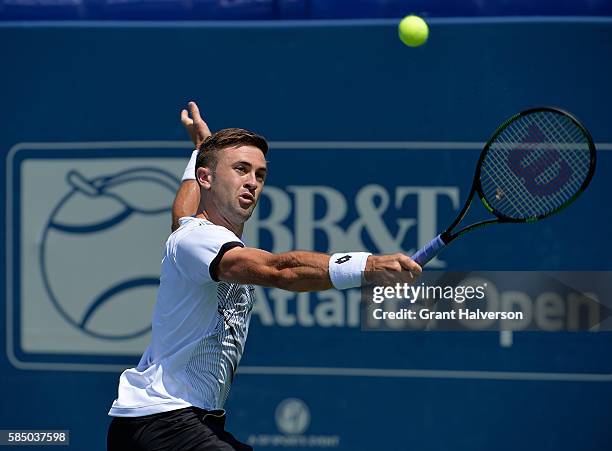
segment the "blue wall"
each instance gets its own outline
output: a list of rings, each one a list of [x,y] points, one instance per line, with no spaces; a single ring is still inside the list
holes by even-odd
[[[119,2],[111,0],[56,0],[52,2],[23,0],[0,0],[0,20],[203,20],[270,20],[376,18],[399,18],[411,13],[431,17],[530,16],[612,16],[612,4],[607,0],[540,0],[536,2],[529,0],[490,0],[486,1],[470,0],[447,0],[434,2],[425,0],[195,0],[187,2],[180,0],[128,0]]]
[[[120,368],[135,364],[147,334],[130,339],[94,336],[105,321],[74,327],[68,317],[80,308],[81,281],[106,260],[109,272],[129,256],[112,254],[99,262],[93,250],[83,261],[81,275],[62,274],[77,259],[60,252],[52,277],[63,279],[68,316],[62,317],[40,286],[39,250],[47,246],[44,233],[72,185],[65,183],[68,170],[76,170],[92,179],[134,168],[160,173],[154,184],[121,193],[147,203],[152,197],[168,207],[172,176],[178,177],[190,152],[177,114],[188,100],[196,99],[214,129],[236,125],[257,130],[271,140],[269,193],[257,213],[261,223],[248,238],[267,249],[280,250],[286,245],[306,247],[328,252],[340,244],[328,231],[306,227],[307,222],[346,209],[335,222],[339,231],[364,226],[357,239],[374,252],[387,251],[383,237],[397,238],[402,219],[424,223],[414,197],[396,207],[397,187],[451,189],[464,201],[480,145],[504,118],[533,105],[556,105],[577,114],[601,145],[597,173],[588,191],[566,212],[536,225],[491,227],[456,242],[441,257],[447,269],[612,270],[608,225],[612,220],[609,204],[612,137],[609,108],[612,103],[612,22],[605,20],[431,20],[431,39],[423,48],[409,49],[397,40],[395,22],[294,25],[117,25],[7,25],[0,27],[0,124],[0,145],[7,182],[2,188],[8,258],[3,272],[7,309],[0,309],[0,323],[7,324],[0,361],[0,377],[5,388],[0,410],[0,428],[69,428],[74,449],[103,450],[108,408],[115,396]],[[266,291],[252,322],[251,335],[228,405],[230,430],[244,440],[315,441],[317,436],[339,441],[339,449],[502,450],[602,450],[610,444],[609,409],[612,397],[609,333],[515,333],[512,347],[500,347],[497,333],[362,332],[346,311],[340,323],[287,324],[298,308],[290,300],[287,315],[278,310],[283,304]],[[282,400],[297,397],[310,408],[309,425],[298,434],[284,434],[274,411]],[[123,237],[122,246],[150,246],[153,256],[127,268],[155,266],[170,216],[154,203],[149,209],[162,212],[147,229],[153,245]],[[388,200],[380,225],[368,223],[357,202],[372,186]],[[93,221],[102,208],[86,197],[64,214],[67,221]],[[426,206],[440,229],[452,218],[457,208],[450,197],[441,194],[437,206]],[[407,232],[395,250],[412,251],[422,240],[417,225]],[[265,219],[283,205],[290,209],[276,228],[266,226]],[[314,310],[326,300],[314,294],[300,303]],[[83,241],[86,250],[101,245],[93,235]],[[348,296],[339,302],[348,309]]]

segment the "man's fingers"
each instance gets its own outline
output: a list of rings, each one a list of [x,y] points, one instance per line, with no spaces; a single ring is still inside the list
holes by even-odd
[[[212,134],[207,124],[203,119],[200,114],[199,108],[195,102],[191,101],[188,104],[189,111],[191,116],[193,120],[193,123],[196,129],[196,132],[204,138],[208,137]]]
[[[182,111],[181,109],[181,121],[184,126],[188,126],[192,124],[193,122],[191,118],[189,118],[187,110],[183,109]]]
[[[199,110],[199,109],[196,103],[192,101],[191,100],[188,104],[189,111],[194,121],[198,121],[202,120]]]
[[[422,268],[413,260],[405,255],[400,255],[398,259],[398,260],[400,264],[403,269],[407,270],[416,275],[420,275],[422,271]]]

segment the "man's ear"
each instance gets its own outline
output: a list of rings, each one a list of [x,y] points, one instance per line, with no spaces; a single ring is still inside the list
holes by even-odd
[[[212,175],[212,171],[207,167],[199,167],[196,171],[196,175],[198,183],[201,187],[207,190],[211,188]]]

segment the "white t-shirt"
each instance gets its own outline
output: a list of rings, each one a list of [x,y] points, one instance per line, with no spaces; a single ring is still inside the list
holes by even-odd
[[[190,217],[180,219],[180,226],[167,240],[162,260],[159,292],[153,314],[151,343],[144,353],[137,367],[124,371],[120,378],[118,396],[108,414],[112,416],[141,416],[194,406],[209,410],[221,409],[226,401],[233,378],[244,349],[254,299],[252,286],[221,282],[217,279],[218,265],[223,254],[231,248],[244,245],[236,235],[227,229],[202,219]]]

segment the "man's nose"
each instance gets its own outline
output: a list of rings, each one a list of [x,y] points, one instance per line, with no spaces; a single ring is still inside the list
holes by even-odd
[[[244,187],[250,190],[255,190],[257,187],[257,182],[255,174],[251,172],[247,177],[247,178],[244,184]]]

